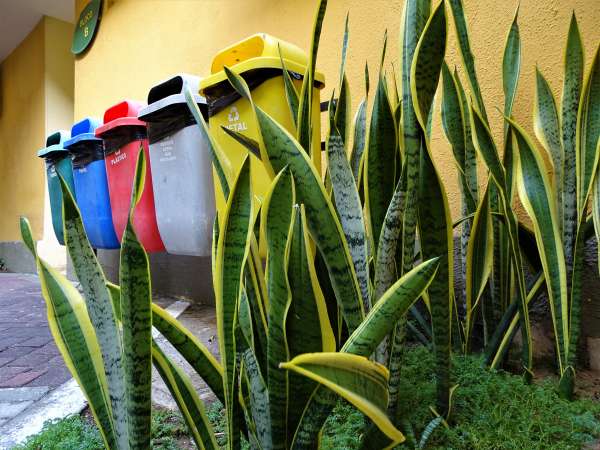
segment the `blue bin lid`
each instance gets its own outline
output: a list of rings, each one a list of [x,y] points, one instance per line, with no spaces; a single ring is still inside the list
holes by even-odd
[[[70,132],[65,130],[59,130],[47,136],[46,142],[46,146],[38,151],[37,154],[38,157],[43,158],[47,157],[53,153],[64,152],[68,152],[65,147],[65,141],[71,137]]]
[[[71,129],[71,139],[64,142],[65,149],[79,142],[84,141],[99,141],[102,139],[95,137],[95,129],[102,124],[101,120],[96,118],[88,117],[74,124]]]
[[[196,76],[184,73],[180,73],[161,82],[150,89],[148,96],[148,105],[140,110],[138,116],[140,120],[147,118],[152,114],[171,105],[182,103],[186,104],[185,93],[185,88],[188,87],[194,94],[194,98],[198,104],[206,104],[206,98],[197,94],[200,83],[200,78]]]

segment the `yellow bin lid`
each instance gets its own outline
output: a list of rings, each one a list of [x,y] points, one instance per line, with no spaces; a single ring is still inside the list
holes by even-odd
[[[240,74],[254,69],[269,68],[282,69],[280,53],[287,70],[304,75],[308,61],[307,54],[297,46],[264,33],[260,33],[249,37],[222,50],[213,58],[211,69],[211,75],[201,80],[200,85],[200,93],[203,94],[204,90],[224,81],[227,79],[224,70],[225,66]],[[324,87],[325,78],[323,74],[315,71],[315,85],[320,89]]]

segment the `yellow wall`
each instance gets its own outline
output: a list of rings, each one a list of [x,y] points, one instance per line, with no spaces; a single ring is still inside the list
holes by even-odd
[[[44,163],[36,156],[37,150],[43,146],[48,133],[58,128],[71,127],[73,114],[73,59],[69,53],[72,25],[49,17],[44,17],[27,37],[0,65],[0,203],[2,210],[0,217],[0,241],[20,241],[18,218],[23,215],[30,219],[36,239],[40,239],[43,235],[45,175]]]
[[[18,219],[21,214],[30,218],[35,235],[40,238],[43,224],[44,184],[45,180],[43,168],[35,154],[35,150],[40,147],[45,138],[44,63],[44,21],[42,20],[31,33],[0,65],[0,92],[2,104],[0,112],[0,203],[2,210],[0,217],[0,240],[5,241],[19,240]]]
[[[176,72],[188,72],[200,75],[209,73],[211,57],[220,49],[255,32],[266,32],[308,49],[316,1],[294,0],[107,0],[97,37],[90,51],[75,62],[75,119],[90,115],[101,116],[105,108],[124,98],[145,99],[149,88],[156,82]],[[584,38],[588,62],[600,38],[600,9],[596,0],[520,0],[520,22],[523,45],[522,72],[515,112],[516,117],[530,129],[533,94],[533,72],[536,62],[548,78],[557,95],[561,86],[562,54],[571,11],[576,10]],[[356,108],[363,91],[363,69],[365,60],[370,64],[372,85],[375,81],[384,30],[389,30],[387,71],[398,56],[398,31],[403,2],[399,0],[331,0],[325,20],[318,66],[326,75],[328,86],[323,92],[322,99],[329,98],[330,90],[337,82],[340,47],[345,15],[349,10],[351,31],[347,71]],[[471,33],[471,41],[476,58],[480,81],[494,130],[501,130],[501,118],[493,107],[502,105],[501,60],[505,38],[517,1],[464,0]],[[451,152],[442,132],[438,113],[435,120],[432,142],[437,162],[447,186],[453,211],[458,214],[459,196]],[[458,64],[453,28],[451,26],[448,60],[451,65]],[[77,0],[77,14],[88,1]]]

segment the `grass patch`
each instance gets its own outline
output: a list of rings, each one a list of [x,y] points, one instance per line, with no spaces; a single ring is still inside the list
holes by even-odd
[[[600,403],[585,399],[569,402],[559,399],[554,382],[548,381],[532,385],[525,385],[520,377],[503,372],[491,372],[482,367],[481,358],[456,356],[454,360],[454,381],[460,385],[455,394],[451,427],[437,426],[430,435],[424,448],[432,450],[546,450],[576,450],[600,437]],[[433,374],[433,355],[421,346],[407,350],[402,374],[400,412],[405,419],[404,431],[408,436],[412,431],[415,442],[419,442],[425,428],[433,418],[429,406],[435,402],[435,382]],[[101,450],[102,446],[99,434],[95,427],[79,416],[74,416],[46,425],[41,433],[29,439],[19,450],[80,450]],[[340,402],[326,422],[321,446],[324,450],[357,449],[364,429],[365,418],[346,402]],[[190,449],[184,422],[180,415],[169,411],[159,410],[153,414],[153,448],[161,450]],[[214,427],[219,445],[226,445],[225,419],[221,403],[215,402],[207,407],[207,415]],[[411,449],[416,445],[410,443],[400,448]],[[243,449],[249,448],[247,443],[243,442]]]
[[[94,423],[79,415],[72,415],[64,419],[46,422],[41,432],[28,438],[22,445],[16,446],[11,450],[104,450],[103,442],[100,434]],[[152,426],[152,448],[156,450],[178,450],[194,448],[193,445],[188,445],[189,441],[186,426],[180,414],[167,410],[157,409],[153,411]]]

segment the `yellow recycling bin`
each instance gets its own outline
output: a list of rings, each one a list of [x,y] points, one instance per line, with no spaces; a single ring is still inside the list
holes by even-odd
[[[238,95],[228,81],[224,70],[225,66],[243,77],[250,89],[254,103],[266,112],[295,136],[295,126],[286,98],[280,54],[299,94],[301,90],[302,81],[308,62],[307,54],[296,46],[266,34],[256,34],[219,52],[212,61],[211,74],[200,82],[200,92],[206,99],[208,104],[209,126],[211,135],[220,146],[231,167],[232,177],[238,173],[244,158],[248,150],[224,132],[223,126],[258,141],[259,131],[249,102]],[[320,132],[320,97],[319,92],[324,86],[324,75],[316,72],[315,78],[312,111],[313,119],[312,158],[319,173],[321,169]],[[271,182],[269,175],[259,159],[252,154],[251,159],[252,185],[253,193],[261,202],[266,194]],[[223,213],[225,206],[224,197],[218,181],[218,177],[214,176],[217,209]]]

